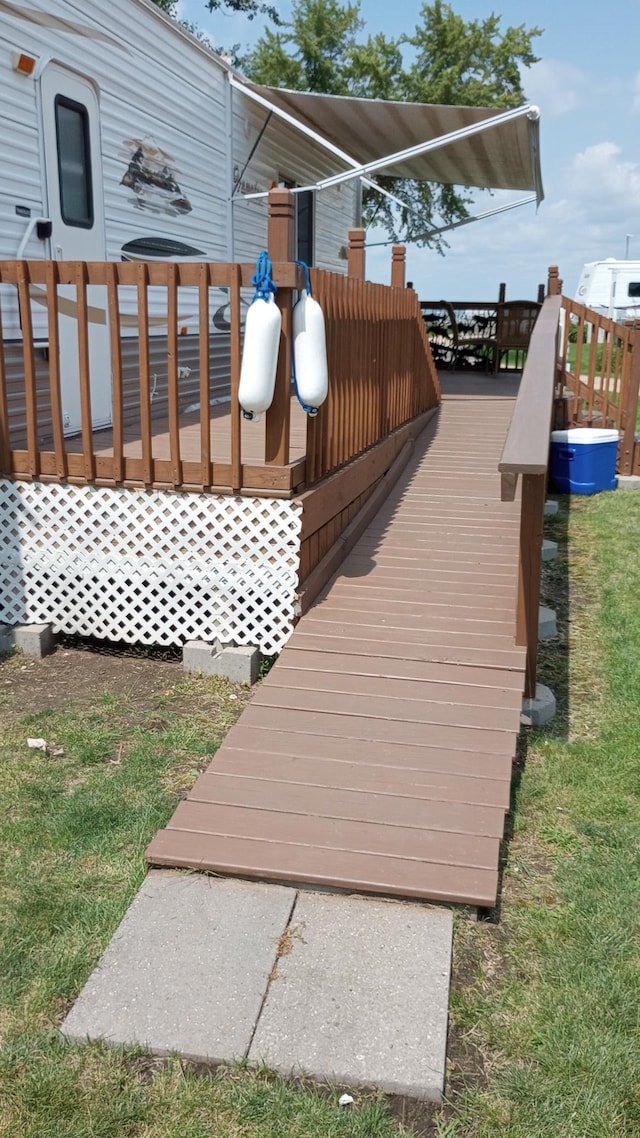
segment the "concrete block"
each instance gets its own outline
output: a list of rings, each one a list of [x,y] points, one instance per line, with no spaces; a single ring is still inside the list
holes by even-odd
[[[261,655],[259,650],[250,646],[243,647],[228,647],[223,649],[219,658],[222,674],[232,681],[252,685],[256,683],[259,674]]]
[[[558,547],[557,543],[548,539],[543,539],[542,546],[542,562],[550,562],[557,559],[558,551]]]
[[[160,1054],[176,1052],[187,1058],[215,1063],[243,1059],[247,1053],[277,954],[278,943],[290,917],[296,894],[289,888],[151,870],[104,955],[63,1024],[62,1033],[71,1040],[100,1039],[119,1045],[143,1045]]]
[[[634,475],[618,475],[617,480],[617,488],[621,490],[640,490],[640,476]]]
[[[554,638],[557,634],[557,619],[555,611],[545,606],[540,605],[539,608],[539,640]]]
[[[550,499],[545,502],[544,511],[544,516],[554,516],[558,514],[559,505],[557,501]]]
[[[263,1063],[284,1073],[304,1074],[348,1086],[374,1086],[391,1093],[438,1101],[444,1085],[452,937],[452,912],[419,905],[304,892],[298,895],[287,937],[288,954],[280,956],[249,1053],[250,1062]]]
[[[556,701],[553,693],[546,685],[536,684],[536,694],[534,699],[523,699],[521,722],[524,726],[540,727],[550,721],[556,715]]]
[[[223,647],[218,643],[211,645],[201,641],[190,641],[183,646],[183,667],[186,672],[192,672],[215,676],[223,676],[234,682],[252,685],[257,681],[260,667],[261,655],[259,650],[250,646],[244,647]]]
[[[15,625],[10,631],[13,643],[27,657],[38,659],[50,654],[54,648],[54,640],[51,625],[46,624]]]
[[[0,655],[8,654],[13,650],[14,644],[12,635],[12,631],[8,626],[0,625]]]

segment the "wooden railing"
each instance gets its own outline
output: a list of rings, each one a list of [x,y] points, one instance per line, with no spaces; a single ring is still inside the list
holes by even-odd
[[[396,288],[313,270],[311,288],[325,315],[330,382],[329,397],[317,416],[307,421],[307,483],[312,484],[386,437],[409,420],[436,406],[440,397],[440,386],[421,315],[417,294],[410,288]]]
[[[0,473],[27,479],[45,478],[106,485],[133,483],[151,487],[238,491],[244,488],[290,493],[295,472],[287,458],[266,456],[265,463],[245,464],[242,453],[241,412],[237,397],[241,350],[241,288],[250,286],[255,266],[235,264],[0,262],[0,284],[14,290],[21,324],[21,391],[8,383],[8,345],[2,344],[0,312]],[[220,288],[228,290],[230,406],[223,458],[212,452],[210,355],[211,291]],[[198,378],[199,412],[188,417],[181,408],[179,353],[180,348],[178,298],[180,289],[188,289],[190,316],[196,327]],[[166,420],[158,432],[154,417],[150,289],[161,290],[166,332],[162,344],[167,375]],[[77,439],[64,437],[61,359],[62,338],[76,333],[76,355],[81,423]],[[123,378],[122,291],[125,286],[136,301],[138,367],[134,385]],[[94,430],[92,378],[99,364],[110,378],[112,388],[109,433]],[[301,270],[293,263],[273,265],[283,298],[304,282]],[[45,350],[34,341],[32,306],[33,297],[46,309],[47,337]],[[110,357],[96,362],[92,325],[101,325],[109,331],[99,345]],[[181,429],[186,420],[191,428],[187,451]],[[133,437],[138,456],[126,454]],[[273,424],[267,415],[266,436],[273,434]]]
[[[537,658],[544,508],[558,345],[558,332],[562,297],[554,294],[545,300],[532,335],[512,419],[499,466],[502,478],[502,501],[512,501],[515,496],[518,478],[522,476],[516,643],[527,648],[525,688],[525,698],[535,698]]]
[[[615,428],[621,433],[622,439],[619,454],[619,472],[625,475],[640,471],[640,446],[635,442],[640,378],[640,332],[635,326],[618,323],[566,297],[562,297],[561,339],[559,349],[557,398],[564,401],[566,423],[591,427]]]
[[[274,189],[269,202],[269,248],[283,321],[274,400],[261,426],[244,425],[238,397],[243,321],[241,306],[249,303],[254,264],[168,263],[0,262],[0,474],[21,478],[157,488],[291,496],[362,453],[410,419],[438,404],[439,386],[415,291],[401,286],[402,258],[394,251],[393,288],[319,271],[312,273],[316,294],[326,314],[331,395],[317,417],[308,419],[305,438],[301,411],[292,428],[292,310],[296,291],[304,286],[304,271],[294,261],[295,211],[292,193]],[[215,290],[222,290],[224,318],[212,324]],[[69,386],[73,387],[75,419],[68,415]],[[13,336],[3,341],[3,313]]]

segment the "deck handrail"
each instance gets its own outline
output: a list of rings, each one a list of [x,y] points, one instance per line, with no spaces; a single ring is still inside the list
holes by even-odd
[[[636,441],[636,426],[640,386],[640,351],[636,350],[640,337],[636,321],[625,325],[566,297],[562,297],[563,322],[559,353],[559,392],[567,405],[566,421],[583,426],[598,426],[617,429],[622,437],[619,455],[619,472],[624,475],[633,474],[640,459],[640,448]]]
[[[559,295],[546,298],[532,334],[527,359],[524,367],[510,427],[499,464],[499,472],[509,474],[545,474],[548,462],[549,436],[553,405],[559,319],[562,299]]]
[[[562,297],[554,294],[546,299],[534,328],[509,430],[498,467],[501,474],[501,496],[503,501],[513,501],[518,478],[522,476],[522,494],[520,520],[519,568],[516,626],[516,643],[527,648],[524,698],[534,698],[536,693],[537,660],[544,510],[558,347],[558,335]]]

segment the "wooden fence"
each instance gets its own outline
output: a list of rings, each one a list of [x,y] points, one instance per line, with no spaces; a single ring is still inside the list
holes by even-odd
[[[249,302],[253,264],[169,263],[0,262],[0,474],[18,478],[173,489],[291,496],[352,460],[412,418],[438,404],[439,385],[416,294],[410,289],[383,286],[320,271],[313,272],[314,290],[325,312],[330,376],[330,398],[292,448],[291,389],[292,311],[296,290],[304,286],[304,272],[293,260],[295,225],[293,198],[289,191],[272,191],[270,200],[269,247],[282,315],[282,333],[274,400],[259,431],[245,432],[238,397],[243,327],[241,305]],[[223,354],[228,374],[225,408],[212,408],[212,361],[212,292],[226,289],[228,314]],[[63,366],[70,336],[75,342],[80,422],[72,438],[63,411]],[[105,359],[99,362],[111,385],[108,429],[96,428],[92,405],[96,393],[95,326],[102,324]],[[123,346],[133,342],[123,336],[123,297],[134,300],[136,370],[123,368]],[[2,309],[18,313],[21,337],[10,344],[2,338]],[[46,340],[34,337],[34,305],[46,313]],[[164,356],[162,402],[155,399],[155,368],[160,354]],[[180,329],[180,303],[188,295],[192,329]],[[187,341],[192,369],[181,367]],[[196,372],[185,392],[184,371]],[[221,390],[218,365],[213,391]],[[153,319],[165,327],[159,338]],[[165,315],[153,318],[154,306]]]
[[[307,421],[307,483],[312,484],[384,438],[408,421],[437,405],[440,394],[439,383],[420,310],[419,300],[413,289],[395,288],[314,270],[312,274],[312,289],[325,314],[330,382],[329,398],[317,416]]]
[[[640,474],[640,443],[636,441],[640,371],[640,333],[636,326],[618,323],[563,296],[557,379],[558,419],[579,426],[614,428],[622,434],[618,464],[620,474]]]

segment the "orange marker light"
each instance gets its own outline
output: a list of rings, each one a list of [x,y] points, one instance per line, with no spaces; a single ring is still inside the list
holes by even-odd
[[[35,70],[37,59],[25,53],[21,53],[14,56],[14,70],[26,76],[31,76]]]

